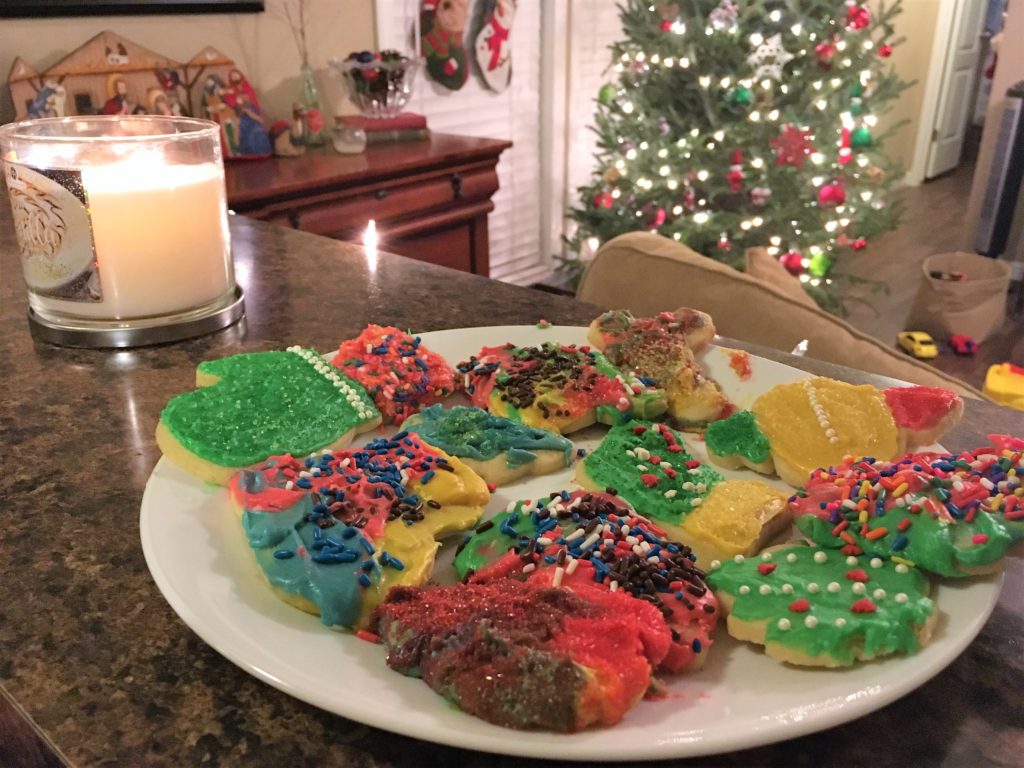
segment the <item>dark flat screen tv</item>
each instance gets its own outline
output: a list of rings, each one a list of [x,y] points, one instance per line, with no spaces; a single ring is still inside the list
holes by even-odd
[[[217,13],[260,12],[264,10],[264,0],[0,0],[0,17],[61,17],[103,15],[126,15],[188,13]]]

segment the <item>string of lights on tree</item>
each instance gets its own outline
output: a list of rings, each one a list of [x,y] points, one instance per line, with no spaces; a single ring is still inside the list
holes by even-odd
[[[569,244],[580,257],[567,259],[562,266],[578,275],[591,252],[617,234],[644,229],[671,237],[716,260],[742,268],[746,247],[764,246],[824,307],[840,310],[839,287],[854,279],[842,271],[843,260],[855,257],[877,235],[897,225],[900,207],[886,200],[899,171],[881,149],[894,127],[879,134],[877,120],[907,86],[886,62],[897,44],[892,23],[900,3],[874,3],[871,9],[856,0],[690,0],[674,3],[626,0],[619,7],[626,39],[612,46],[614,82],[606,83],[598,93],[595,129],[598,138],[597,169],[590,184],[580,189],[580,205],[570,213],[577,226]]]

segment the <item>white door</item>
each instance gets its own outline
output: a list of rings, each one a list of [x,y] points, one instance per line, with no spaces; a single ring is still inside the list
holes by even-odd
[[[940,95],[926,170],[926,178],[931,178],[954,168],[959,164],[964,139],[972,104],[973,90],[981,48],[981,32],[987,0],[957,0],[945,61]]]

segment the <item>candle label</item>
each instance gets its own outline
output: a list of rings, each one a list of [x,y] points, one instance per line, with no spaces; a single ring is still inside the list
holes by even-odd
[[[73,170],[38,169],[5,161],[4,168],[24,274],[29,290],[39,295],[71,301],[102,302],[102,292],[87,198],[82,182],[81,172]]]

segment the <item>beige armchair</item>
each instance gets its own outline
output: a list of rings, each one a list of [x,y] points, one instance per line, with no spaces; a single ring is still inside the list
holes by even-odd
[[[804,339],[809,340],[806,356],[919,384],[950,388],[970,397],[984,397],[979,390],[906,355],[818,308],[776,261],[757,248],[748,252],[748,269],[757,275],[742,273],[703,256],[670,239],[641,231],[616,237],[599,248],[577,291],[577,298],[608,308],[625,308],[643,316],[687,305],[713,315],[718,334],[788,352]]]

